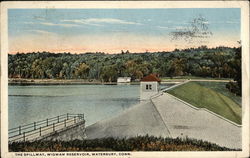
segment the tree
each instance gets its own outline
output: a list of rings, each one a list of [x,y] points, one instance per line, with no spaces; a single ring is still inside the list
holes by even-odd
[[[75,76],[78,78],[87,78],[88,72],[89,74],[90,67],[84,63],[82,63],[76,68],[75,72]]]
[[[134,73],[135,74],[137,70],[137,65],[135,61],[133,60],[128,60],[125,64],[126,71],[131,78],[134,79],[135,79]]]
[[[185,65],[186,61],[184,59],[180,59],[176,58],[172,60],[171,63],[170,70],[171,76],[181,76],[185,74],[185,70],[186,64]]]
[[[241,47],[235,49],[235,55],[234,59],[231,64],[234,70],[234,81],[236,82],[231,82],[226,85],[226,86],[229,90],[237,95],[241,95],[242,93],[242,81],[241,64]]]
[[[107,65],[109,66],[104,66],[101,72],[101,79],[106,82],[115,82],[117,80],[118,76],[116,65]]]
[[[219,77],[227,77],[234,78],[237,82],[241,83],[241,75],[236,73],[241,73],[240,69],[241,63],[241,56],[240,51],[235,48],[224,47],[208,48],[202,46],[199,48],[190,48],[176,52],[169,52],[135,53],[114,54],[92,53],[82,54],[58,53],[42,52],[44,53],[34,52],[25,54],[21,53],[13,55],[8,55],[8,77],[33,78],[41,79],[56,78],[66,79],[83,78],[96,79],[110,81],[116,81],[117,76],[123,76],[132,77],[132,80],[139,79],[142,77],[152,73],[158,73],[161,77],[187,75],[218,78]],[[240,86],[241,84],[236,85]]]

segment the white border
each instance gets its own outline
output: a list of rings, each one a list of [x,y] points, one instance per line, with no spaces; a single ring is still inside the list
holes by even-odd
[[[242,89],[243,93],[242,102],[243,115],[242,126],[243,131],[242,134],[242,144],[243,146],[242,151],[232,152],[132,152],[132,157],[248,157],[249,155],[249,2],[245,1],[175,1],[130,1],[84,1],[79,2],[73,1],[74,2],[64,1],[53,1],[55,2],[47,1],[38,2],[34,1],[30,1],[28,2],[2,2],[1,5],[1,155],[3,158],[10,157],[15,157],[13,153],[8,153],[8,105],[8,85],[7,70],[8,44],[7,9],[14,8],[63,8],[67,9],[74,8],[121,8],[186,8],[241,8],[241,29],[242,51],[242,71],[243,75],[242,82]]]

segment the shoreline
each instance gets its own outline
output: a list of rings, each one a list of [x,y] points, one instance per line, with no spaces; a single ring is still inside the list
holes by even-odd
[[[115,85],[120,83],[114,82],[102,82],[98,80],[88,79],[33,79],[15,78],[8,78],[8,84],[11,85]],[[132,82],[130,83],[122,83],[125,84],[139,84],[139,82]]]
[[[33,85],[120,85],[118,84],[124,85],[128,84],[129,85],[140,85],[140,81],[135,81],[126,83],[110,82],[103,82],[99,80],[93,79],[36,79],[18,78],[8,78],[8,85],[20,85],[24,86]],[[179,78],[175,79],[163,80],[161,82],[162,85],[167,84],[175,84],[187,81],[198,81],[217,82],[233,82],[233,80],[227,79],[220,79],[222,80],[214,79],[215,80],[207,79],[180,79]]]

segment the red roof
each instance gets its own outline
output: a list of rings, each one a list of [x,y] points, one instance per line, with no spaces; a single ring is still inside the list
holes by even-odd
[[[141,81],[146,82],[151,82],[155,81],[160,82],[161,80],[157,77],[155,76],[157,75],[151,74],[147,76],[145,76],[145,77],[141,79]]]

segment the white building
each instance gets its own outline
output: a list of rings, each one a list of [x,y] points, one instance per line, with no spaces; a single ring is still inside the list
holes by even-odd
[[[131,77],[118,77],[117,82],[118,83],[127,83],[131,82]]]
[[[141,79],[140,86],[140,99],[141,101],[150,99],[150,97],[158,93],[160,89],[159,85],[160,79],[154,75],[152,74],[149,75]]]

